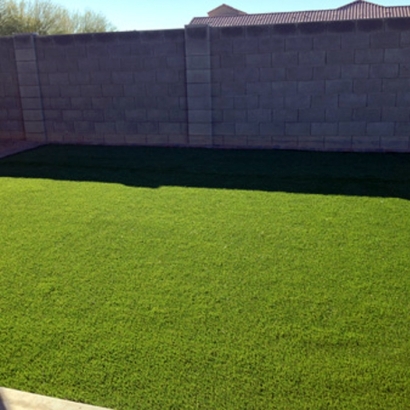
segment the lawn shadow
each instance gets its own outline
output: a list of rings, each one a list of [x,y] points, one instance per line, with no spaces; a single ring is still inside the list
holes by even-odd
[[[123,184],[128,186],[156,188],[163,186],[176,186],[289,192],[298,193],[393,197],[410,199],[410,155],[389,153],[335,153],[270,150],[224,150],[173,148],[123,147],[57,145],[48,145],[0,160],[0,177],[44,178],[57,180],[88,181]]]

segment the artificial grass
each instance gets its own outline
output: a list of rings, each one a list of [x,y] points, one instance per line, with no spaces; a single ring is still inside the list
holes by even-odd
[[[262,151],[212,151],[202,150],[49,146],[0,161],[0,385],[117,409],[402,409],[410,408],[410,202],[409,155],[381,154],[332,154]]]

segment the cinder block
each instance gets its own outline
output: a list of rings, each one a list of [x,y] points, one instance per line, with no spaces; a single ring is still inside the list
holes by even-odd
[[[296,94],[294,95],[285,96],[285,108],[296,109],[305,109],[310,107],[310,104],[311,100],[309,95]]]
[[[150,121],[146,122],[140,122],[134,123],[136,122],[129,123],[125,126],[130,130],[137,128],[138,133],[150,135],[158,134],[159,132],[159,123],[155,121]]]
[[[211,147],[213,144],[212,136],[206,135],[203,136],[199,135],[189,135],[188,142],[188,146],[193,147]]]
[[[166,69],[162,70],[156,70],[156,81],[159,83],[169,83],[178,82],[179,80],[179,72],[176,70],[169,69]]]
[[[188,126],[188,131],[190,136],[195,136],[195,135],[199,136],[203,136],[207,135],[211,136],[212,134],[212,124],[208,122],[209,123],[189,123]]]
[[[324,136],[305,136],[301,135],[298,139],[298,149],[304,150],[323,151],[324,149]]]
[[[380,151],[380,137],[374,136],[353,136],[352,139],[352,151],[357,152],[376,152]]]
[[[255,82],[253,83],[247,83],[246,85],[246,89],[243,90],[241,87],[240,90],[239,94],[245,94],[245,93],[249,95],[255,94],[259,95],[270,94],[272,91],[272,83],[270,82]],[[239,83],[234,83],[237,87],[243,84]],[[224,93],[224,88],[222,85],[222,90]]]
[[[344,33],[341,37],[341,45],[342,49],[365,49],[369,48],[370,44],[370,35],[367,33],[357,33],[353,32],[351,33]]]
[[[321,95],[324,94],[325,90],[325,81],[321,80],[318,80],[314,81],[299,81],[297,86],[298,88],[298,92],[301,94],[317,95]]]
[[[258,123],[246,122],[237,122],[235,125],[235,131],[236,135],[258,135],[259,133],[259,125]]]
[[[259,125],[259,129],[260,135],[265,136],[281,136],[285,135],[285,122],[283,121],[275,121],[271,122],[261,123]]]
[[[353,115],[353,109],[349,107],[350,108],[330,108],[326,109],[325,117],[326,121],[335,122],[348,122],[352,121]]]
[[[378,48],[382,49],[399,47],[400,43],[400,33],[393,31],[388,31],[386,32],[379,32],[370,34],[370,44],[371,48]]]
[[[353,82],[350,80],[344,79],[346,80],[327,80],[325,84],[325,89],[327,94],[348,94],[352,92],[353,88]]]
[[[124,96],[124,86],[120,84],[102,84],[102,96],[107,97],[120,97]],[[94,87],[92,86],[82,86],[82,88],[85,87]]]
[[[410,122],[406,121],[407,122],[397,122],[395,125],[395,131],[394,135],[399,136],[403,136],[410,137]],[[386,134],[387,136],[393,134]]]
[[[370,78],[376,78],[380,79],[389,78],[394,78],[398,77],[399,73],[399,64],[375,64],[370,67]]]
[[[206,83],[202,84],[188,84],[187,88],[187,92],[189,97],[196,97],[209,96],[210,94],[210,85],[209,83]]]
[[[262,53],[270,53],[280,51],[284,51],[285,49],[285,40],[283,36],[271,36],[267,37],[263,37],[259,39],[259,42],[258,51]]]
[[[355,55],[354,62],[358,64],[373,64],[382,63],[383,61],[384,50],[380,49],[363,49],[359,50],[355,50]]]
[[[63,120],[66,121],[71,121],[82,120],[83,118],[83,111],[81,110],[65,110],[62,112],[63,116]]]
[[[245,61],[245,55],[241,54],[233,55],[235,54],[227,54],[221,56],[221,68],[231,68],[233,69],[242,68],[246,66]]]
[[[24,110],[23,113],[23,117],[25,122],[28,121],[43,121],[43,114],[42,110]]]
[[[328,50],[330,51],[326,51],[326,60],[327,64],[350,64],[354,63],[354,54],[353,50]]]
[[[276,52],[272,53],[272,67],[288,67],[294,65],[298,65],[298,52],[296,51],[287,51],[285,52]]]
[[[92,99],[89,97],[72,97],[71,99],[70,97],[71,107],[71,108],[76,109],[89,109],[93,108]]]
[[[159,133],[168,135],[171,134],[180,134],[182,131],[181,125],[180,123],[176,123],[167,122],[163,123],[159,123]]]
[[[168,111],[163,109],[147,109],[147,117],[148,121],[153,121],[168,122],[169,120],[169,118]]]
[[[286,80],[286,69],[283,67],[270,67],[268,68],[262,68],[258,71],[260,71],[260,79],[262,82],[267,81],[282,81]]]
[[[190,110],[188,111],[189,123],[207,123],[212,121],[212,114],[211,110]]]
[[[401,78],[397,79],[384,79],[383,82],[383,91],[388,92],[399,92],[405,90],[409,90],[410,88],[410,78]]]
[[[135,97],[139,98],[144,97],[148,94],[151,94],[152,90],[151,89],[151,84],[147,84],[139,83],[140,84],[135,84],[127,85],[124,89],[124,96],[127,97]],[[162,87],[162,90],[164,90],[164,87]]]
[[[258,47],[259,43],[258,38],[253,37],[249,37],[244,39],[241,38],[239,42],[236,38],[233,42],[233,53],[242,53],[251,54],[258,50]]]
[[[320,66],[325,65],[326,55],[325,50],[324,52],[322,48],[320,50],[308,51],[300,51],[298,57],[299,64],[305,66]]]
[[[79,72],[77,73],[69,73],[68,75],[69,79],[69,83],[72,85],[85,85],[90,84],[91,80],[91,77],[89,73]]]
[[[348,65],[342,65],[341,68],[341,76],[342,78],[351,79],[357,79],[355,78],[365,79],[369,78],[369,65],[367,64],[352,64]]]
[[[134,83],[134,79],[133,72],[122,71],[120,72],[113,72],[112,75],[112,82],[113,84],[117,84],[130,85]]]
[[[314,67],[313,70],[313,79],[316,80],[330,80],[339,79],[341,76],[341,70],[340,65],[324,65],[326,66]]]
[[[93,59],[86,58],[82,59],[79,59],[77,62],[79,71],[89,72],[98,71],[100,68],[99,63],[99,59]],[[111,60],[105,59],[100,60],[105,62],[103,63],[106,64],[110,61],[117,61],[119,60],[109,59]],[[105,67],[103,68],[107,68],[109,67]]]
[[[397,105],[398,107],[405,106],[410,106],[410,91],[406,91],[408,90],[402,92],[398,92],[397,95]]]
[[[294,122],[298,121],[298,109],[292,109],[286,108],[284,109],[275,109],[272,111],[272,115],[273,121],[277,121],[282,122],[280,121],[290,122]]]
[[[223,114],[222,118],[224,122],[229,122],[246,121],[247,117],[247,111],[242,109],[243,110],[229,109],[225,109],[224,111],[223,109]]]
[[[210,83],[211,79],[211,71],[209,70],[188,70],[187,73],[187,84],[204,83]],[[233,70],[229,70],[227,71],[231,71],[233,77]]]
[[[254,122],[258,123],[263,122],[267,122],[271,121],[271,110],[269,109],[251,109],[247,111],[247,117],[248,121],[252,123]]]
[[[33,48],[28,48],[24,49],[16,49],[15,52],[15,56],[16,62],[31,61],[36,61],[36,56],[35,49]]]
[[[25,133],[25,139],[26,141],[35,142],[46,142],[46,136],[44,132],[39,132],[39,133],[26,130]]]
[[[235,133],[235,123],[228,123],[225,122],[221,123],[214,123],[213,128],[214,135],[221,136],[230,135],[234,135]]]
[[[328,136],[324,138],[324,147],[326,151],[342,151],[347,152],[351,151],[352,147],[352,138],[351,136],[339,137],[341,136],[336,137]]]
[[[292,80],[299,81],[307,81],[312,80],[313,76],[313,67],[303,66],[299,66],[295,67],[287,67],[286,72],[287,80],[292,81]]]
[[[83,119],[87,121],[96,122],[104,121],[104,117],[103,112],[102,110],[90,109],[86,109],[88,110],[83,110]]]
[[[187,70],[209,70],[211,67],[211,61],[209,57],[209,55],[187,55],[186,60],[186,66]]]
[[[26,121],[25,119],[24,124],[24,128],[26,133],[45,133],[44,121]]]
[[[396,102],[396,93],[378,92],[374,93],[368,93],[367,98],[367,106],[370,107],[391,107],[395,106]]]
[[[378,92],[382,91],[382,80],[380,79],[362,79],[358,80],[354,80],[354,82],[353,89],[355,93],[367,93]]]
[[[400,64],[400,68],[399,75],[401,77],[410,77],[410,63],[406,63],[408,64]]]
[[[381,120],[381,110],[382,109],[378,108],[359,107],[353,109],[353,120],[356,121],[377,122]]]
[[[95,130],[97,134],[111,134],[116,133],[116,123],[114,122],[96,122],[95,125]]]
[[[271,67],[271,56],[270,52],[265,54],[247,54],[246,57],[245,63],[247,67],[255,67],[259,68],[266,67]],[[223,55],[222,60],[222,64],[223,66],[224,57]]]
[[[325,109],[323,108],[309,108],[307,109],[300,109],[299,111],[299,115],[298,117],[300,121],[305,122],[316,121],[314,122],[324,121],[325,119]]]
[[[367,124],[367,130],[366,128],[367,135],[372,136],[389,136],[394,135],[395,126],[394,122],[371,122]]]
[[[22,98],[21,101],[21,106],[23,110],[31,110],[29,109],[38,110],[42,110],[43,106],[42,105],[42,101],[38,98]]]
[[[259,98],[265,97],[266,96],[248,95],[240,95],[242,96],[234,97],[233,102],[234,102],[233,107],[238,110],[245,109],[252,110],[258,108],[271,108],[269,107],[259,107]]]
[[[213,99],[213,108],[216,109],[233,109],[234,105],[234,98],[233,96],[225,97],[227,96],[222,96]],[[197,109],[196,107],[190,106],[190,109]],[[210,109],[209,107],[205,109]],[[198,109],[202,109],[204,108],[200,108]]]
[[[352,107],[350,108],[365,107],[366,105],[366,101],[367,95],[365,94],[341,94],[339,97],[339,107]]]
[[[247,147],[248,138],[250,137],[246,136],[240,136],[236,135],[234,136],[224,136],[223,141],[223,146],[227,148],[243,148]]]
[[[275,81],[277,82],[272,82],[271,86],[272,88],[272,92],[274,97],[278,96],[282,96],[293,95],[298,92],[297,91],[297,82],[295,81],[285,81],[281,82]]]
[[[289,136],[275,136],[271,137],[272,144],[272,148],[277,149],[285,149],[294,150],[298,149],[298,139],[295,135],[295,137]]]
[[[263,95],[255,96],[255,99],[250,102],[254,103],[247,106],[251,109],[254,108],[269,109],[273,109],[284,108],[284,97],[276,94],[267,94]],[[250,96],[249,95],[248,100]]]
[[[83,94],[83,92],[79,85],[75,86],[71,85],[72,86],[59,86],[60,91],[60,95],[62,98],[73,97],[81,97]],[[87,86],[80,86],[83,87],[89,87]]]
[[[272,148],[272,144],[270,136],[248,136],[247,139],[247,146],[250,148]]]
[[[294,136],[310,136],[310,123],[308,122],[300,122],[296,123],[286,123],[285,126],[285,135]]]
[[[226,97],[233,97],[239,95],[243,95],[247,93],[247,88],[249,93],[250,92],[257,92],[255,91],[250,91],[254,89],[258,89],[258,84],[261,84],[259,83],[251,83],[247,84],[243,82],[226,82],[221,84],[221,95],[225,96]]]
[[[292,51],[311,50],[313,47],[313,42],[311,37],[309,36],[297,36],[295,37],[289,37],[285,39],[285,50],[288,51]]]
[[[41,96],[40,91],[40,87],[38,86],[20,86],[20,94],[21,98],[40,98]]]
[[[382,110],[382,118],[381,116],[382,121],[389,122],[399,122],[404,121],[402,122],[410,121],[410,107],[384,107]]]
[[[338,133],[338,123],[336,122],[313,122],[311,125],[311,135],[318,136],[336,136]]]
[[[386,152],[410,152],[410,140],[408,136],[400,137],[386,136],[382,136],[380,139],[380,149]]]
[[[339,50],[341,47],[341,36],[338,34],[317,34],[313,39],[313,48],[316,50]]]
[[[173,135],[175,134],[170,134],[168,137],[168,141],[170,145],[175,146],[187,146],[188,144],[188,139],[187,135],[181,134]]]
[[[341,136],[362,136],[366,134],[366,127],[367,123],[365,121],[359,122],[349,121],[345,121],[347,122],[339,122],[338,133]]]
[[[259,81],[259,73],[260,69],[259,68],[251,67],[247,67],[245,68],[239,68],[235,70],[233,70],[234,77],[234,81],[237,82],[254,82]]]
[[[128,145],[147,145],[147,140],[146,135],[138,134],[124,134],[125,143]]]

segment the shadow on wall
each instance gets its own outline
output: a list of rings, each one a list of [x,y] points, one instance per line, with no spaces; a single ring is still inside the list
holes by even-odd
[[[298,193],[365,196],[394,197],[410,200],[410,154],[370,153],[343,153],[261,150],[222,150],[174,148],[78,146],[50,145],[0,160],[0,177],[46,178],[56,180],[79,181],[91,181],[107,183],[117,183],[135,187],[157,188],[163,186],[179,186],[224,189],[275,191]]]

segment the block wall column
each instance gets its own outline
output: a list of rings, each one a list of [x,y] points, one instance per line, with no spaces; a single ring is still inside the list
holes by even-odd
[[[21,103],[22,108],[25,137],[27,141],[46,142],[46,136],[39,78],[35,45],[35,40],[36,34],[31,33],[29,34],[18,34],[14,35],[14,46]]]
[[[188,142],[189,146],[202,146],[209,147],[213,145],[212,130],[212,107],[211,84],[211,61],[210,38],[210,30],[208,25],[187,25],[185,29],[186,74],[187,90],[188,130]]]

